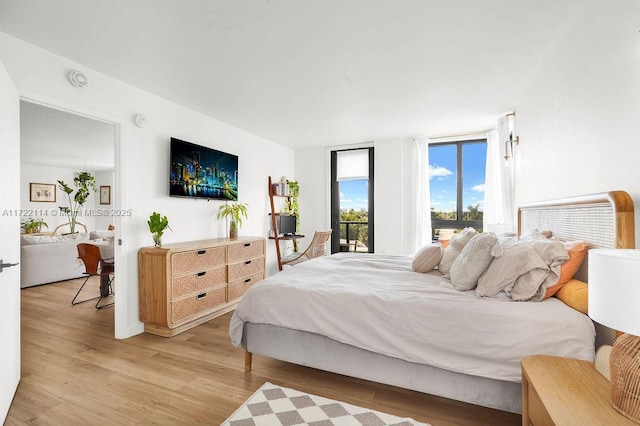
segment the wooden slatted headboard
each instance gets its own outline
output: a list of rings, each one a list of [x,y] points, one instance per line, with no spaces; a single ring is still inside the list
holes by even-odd
[[[518,210],[518,231],[520,235],[532,230],[551,230],[556,238],[566,241],[580,240],[589,242],[589,248],[635,248],[634,206],[631,197],[624,191],[612,191],[608,192],[527,204],[521,206]],[[615,332],[596,323],[596,348],[603,344],[611,344],[615,338]],[[578,270],[575,277],[588,283],[588,255]]]

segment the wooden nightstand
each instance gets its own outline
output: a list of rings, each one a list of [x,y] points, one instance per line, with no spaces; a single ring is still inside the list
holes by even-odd
[[[609,402],[610,384],[594,367],[592,363],[580,360],[542,355],[525,357],[522,361],[522,424],[527,426],[554,425],[635,425],[635,423],[616,411]]]

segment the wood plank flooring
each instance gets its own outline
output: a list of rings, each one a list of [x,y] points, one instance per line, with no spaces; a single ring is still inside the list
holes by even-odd
[[[259,356],[253,356],[253,372],[244,373],[244,351],[231,345],[228,335],[230,313],[172,338],[164,338],[145,333],[125,340],[114,340],[113,308],[98,310],[94,308],[95,301],[73,306],[69,303],[83,280],[71,280],[22,290],[22,379],[4,425],[186,425],[197,424],[218,425],[226,418],[265,381],[401,416],[408,416],[433,425],[516,425],[521,423],[521,416],[303,367]],[[98,294],[97,280],[87,294]]]

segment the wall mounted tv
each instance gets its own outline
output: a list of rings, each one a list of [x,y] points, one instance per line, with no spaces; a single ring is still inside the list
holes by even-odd
[[[238,156],[171,137],[170,156],[170,196],[211,199],[238,200]]]

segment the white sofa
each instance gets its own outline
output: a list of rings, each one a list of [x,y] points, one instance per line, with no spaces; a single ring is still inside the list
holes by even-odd
[[[85,269],[83,263],[78,257],[77,243],[89,241],[89,232],[62,236],[21,235],[21,288],[23,288],[81,277]]]

